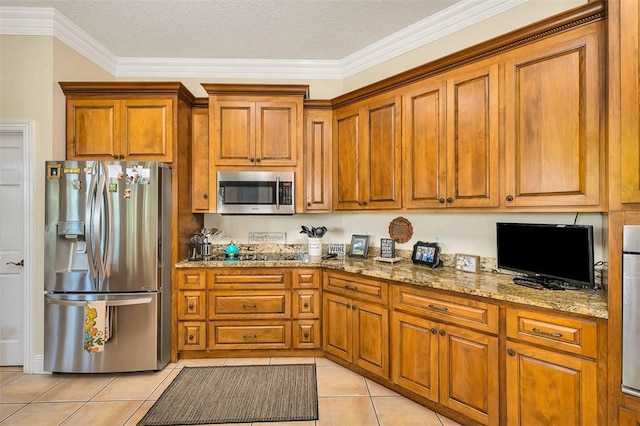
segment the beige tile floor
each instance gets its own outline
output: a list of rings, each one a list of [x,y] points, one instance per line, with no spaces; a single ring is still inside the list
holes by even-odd
[[[181,360],[158,372],[82,375],[57,374],[51,375],[24,375],[18,367],[0,367],[0,425],[90,425],[94,426],[135,425],[143,416],[184,366],[233,365],[291,363],[315,363],[317,368],[319,407],[319,420],[307,422],[265,423],[253,423],[252,426],[410,426],[452,426],[456,423],[355,373],[324,358],[240,358],[226,359]],[[237,423],[231,426],[251,426]]]

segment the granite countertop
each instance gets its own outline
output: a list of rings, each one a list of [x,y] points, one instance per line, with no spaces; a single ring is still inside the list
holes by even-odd
[[[185,261],[177,263],[176,268],[203,267],[320,267],[405,283],[421,287],[431,288],[527,305],[586,315],[601,318],[608,318],[606,294],[602,289],[598,290],[585,289],[560,291],[554,290],[538,290],[514,284],[512,280],[513,276],[494,272],[485,272],[473,273],[460,271],[452,267],[432,268],[413,264],[408,258],[393,264],[367,259],[356,259],[352,258],[323,260],[319,258],[311,258],[309,262],[286,261],[282,262],[248,261],[237,262],[229,261]]]

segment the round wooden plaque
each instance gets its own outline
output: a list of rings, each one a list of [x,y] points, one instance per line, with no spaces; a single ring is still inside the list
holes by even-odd
[[[404,243],[410,240],[413,234],[413,228],[411,222],[405,218],[401,217],[398,217],[391,221],[389,228],[389,235],[395,242],[400,243]]]

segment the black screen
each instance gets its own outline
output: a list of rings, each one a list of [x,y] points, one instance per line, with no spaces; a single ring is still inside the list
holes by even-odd
[[[497,262],[498,268],[521,272],[534,277],[561,280],[576,285],[594,287],[593,227],[589,225],[526,224],[520,223],[497,223]]]

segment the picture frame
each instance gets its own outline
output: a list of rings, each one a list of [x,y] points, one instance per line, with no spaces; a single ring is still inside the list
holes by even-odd
[[[360,258],[366,258],[367,256],[369,245],[369,241],[370,235],[352,235],[350,248],[349,257]]]
[[[463,254],[455,254],[455,261],[456,269],[467,272],[478,273],[480,270],[480,256]]]
[[[442,261],[439,259],[440,249],[439,245],[436,243],[432,243],[428,242],[418,241],[413,247],[412,257],[411,258],[413,263],[415,264],[428,266],[434,268],[438,267],[442,265]]]
[[[380,249],[381,247],[381,252],[380,257],[385,258],[394,258],[395,256],[395,242],[393,239],[387,238],[381,238]]]

